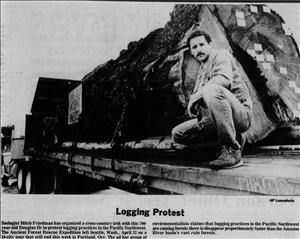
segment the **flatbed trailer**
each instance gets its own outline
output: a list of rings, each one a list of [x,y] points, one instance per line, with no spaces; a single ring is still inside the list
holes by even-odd
[[[143,148],[139,147],[139,144],[135,144],[135,148],[131,145],[130,147],[114,150],[103,144],[98,144],[101,148],[90,150],[85,145],[85,149],[72,146],[49,151],[40,152],[24,161],[18,168],[22,171],[22,176],[18,176],[18,187],[20,192],[27,193],[53,192],[60,193],[62,184],[67,175],[79,175],[90,178],[104,185],[117,187],[131,192],[145,194],[192,194],[231,195],[277,195],[285,196],[300,195],[300,151],[298,146],[287,147],[254,147],[246,149],[243,156],[244,166],[232,169],[213,170],[208,167],[209,155],[213,156],[211,148],[193,149],[188,149],[172,145],[166,149],[166,145],[171,141],[166,140],[163,148],[143,144]],[[71,183],[76,185],[75,181]]]
[[[31,110],[32,114],[26,116],[24,151],[25,155],[23,160],[18,160],[17,175],[19,193],[74,193],[72,190],[65,192],[64,185],[76,188],[81,187],[88,187],[92,184],[100,187],[114,186],[134,193],[151,194],[208,194],[221,195],[230,194],[247,195],[251,194],[268,195],[300,195],[300,161],[299,126],[282,128],[277,132],[271,133],[261,145],[246,145],[243,156],[244,162],[243,167],[228,170],[211,170],[208,165],[210,161],[215,159],[217,155],[217,146],[211,142],[201,145],[185,147],[174,143],[169,135],[149,138],[129,137],[128,140],[135,139],[133,142],[118,138],[124,115],[122,114],[113,134],[107,139],[99,133],[97,140],[108,140],[104,142],[94,142],[94,138],[89,136],[89,132],[82,132],[83,124],[90,124],[90,120],[83,122],[80,111],[74,111],[76,122],[69,122],[68,106],[75,105],[81,110],[82,86],[78,81],[44,78],[40,78],[37,87]],[[294,146],[290,149],[274,146],[274,141],[278,144],[293,144]]]

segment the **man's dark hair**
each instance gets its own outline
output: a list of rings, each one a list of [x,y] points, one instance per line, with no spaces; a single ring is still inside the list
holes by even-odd
[[[210,43],[211,41],[211,37],[206,32],[199,30],[195,30],[191,32],[187,38],[187,42],[186,43],[189,49],[190,49],[190,42],[193,38],[201,36],[204,36],[205,40],[206,38],[207,43]]]

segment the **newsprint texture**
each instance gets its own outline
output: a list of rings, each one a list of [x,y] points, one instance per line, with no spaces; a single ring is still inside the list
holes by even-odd
[[[296,2],[268,2],[214,3],[79,1],[1,1],[1,239],[115,239],[210,238],[300,238],[299,226],[300,164],[300,4]]]

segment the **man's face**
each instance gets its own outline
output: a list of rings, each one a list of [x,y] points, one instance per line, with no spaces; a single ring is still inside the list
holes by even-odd
[[[208,43],[205,38],[204,36],[198,36],[196,37],[191,39],[190,44],[190,51],[193,56],[199,61],[202,62],[206,60],[210,54],[211,50],[211,43]]]

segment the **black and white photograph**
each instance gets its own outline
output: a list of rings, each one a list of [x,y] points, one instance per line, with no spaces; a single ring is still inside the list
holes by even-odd
[[[243,2],[239,3],[83,1],[1,1],[1,212],[2,239],[28,238],[72,239],[213,238],[299,238],[300,154],[300,2]]]

